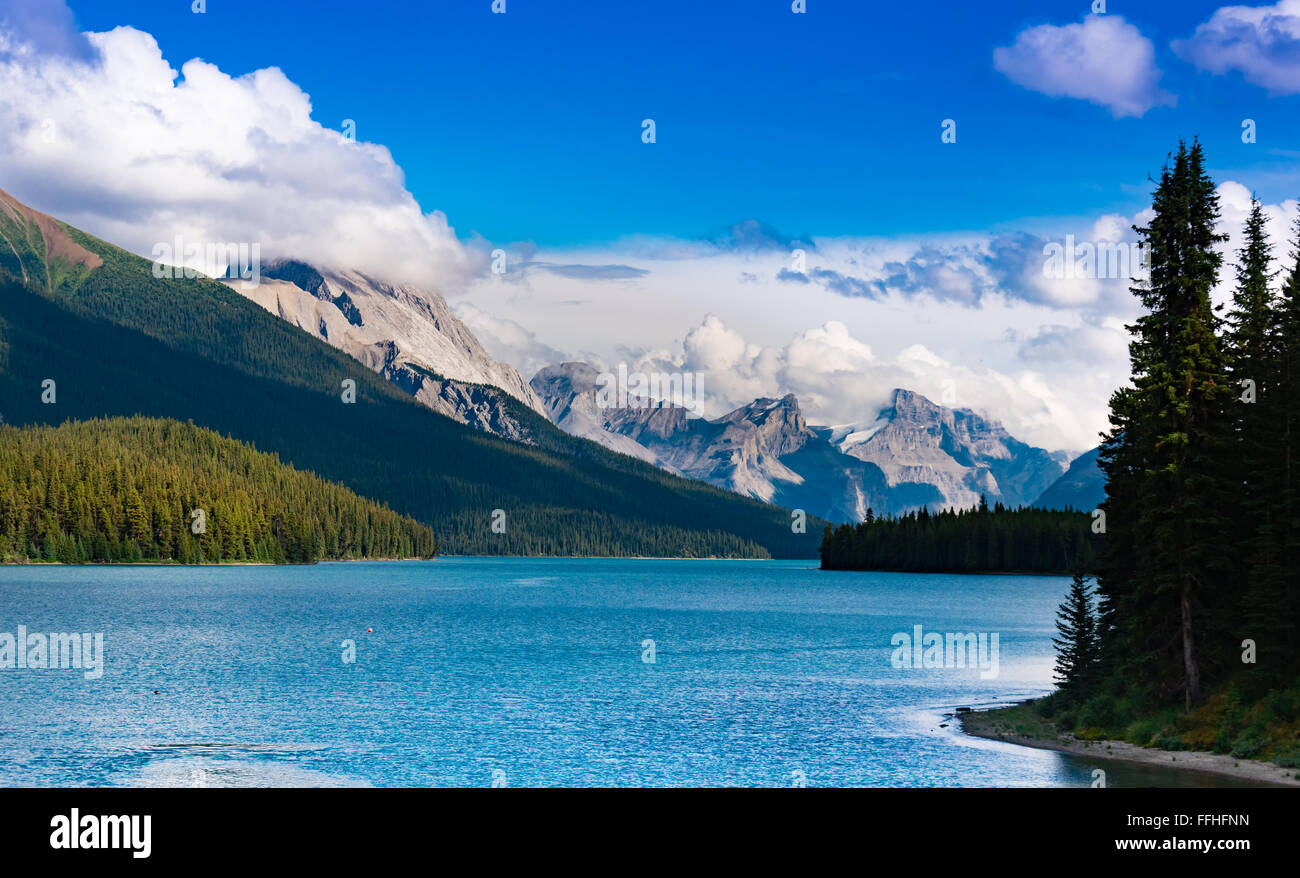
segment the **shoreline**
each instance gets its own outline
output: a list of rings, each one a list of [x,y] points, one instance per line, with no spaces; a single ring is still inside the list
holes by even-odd
[[[300,567],[313,566],[323,563],[347,563],[371,561],[431,561],[437,558],[366,558],[362,559],[340,558],[306,562],[287,562],[227,561],[186,563],[174,561],[141,560],[137,561],[103,561],[68,563],[56,561],[0,561],[0,567],[85,567],[89,568],[112,567],[175,567],[188,568],[211,567],[263,566],[272,567]]]
[[[481,558],[496,559],[551,559],[584,560],[644,560],[667,561],[727,561],[748,562],[797,561],[815,561],[815,558],[802,559],[794,558],[759,558],[716,556],[685,557],[681,556],[636,556],[614,555],[554,555],[550,554],[518,555],[454,554],[444,554],[437,557],[468,559]]]
[[[962,733],[974,737],[1038,749],[1050,750],[1089,758],[1142,764],[1181,771],[1219,775],[1262,785],[1285,787],[1300,787],[1300,771],[1257,760],[1240,759],[1227,755],[1195,750],[1165,751],[1113,740],[1080,740],[1069,734],[1057,733],[1054,728],[1041,724],[1036,732],[1023,731],[1024,726],[1011,727],[1005,712],[1017,710],[1032,701],[1022,701],[1012,705],[979,710],[964,708],[944,715],[957,723]]]
[[[322,559],[311,562],[284,562],[229,561],[186,563],[169,560],[112,561],[67,563],[56,561],[34,560],[19,561],[11,560],[0,561],[0,567],[180,567],[185,568],[255,566],[280,567],[302,567],[336,563],[399,562],[430,562],[447,559],[491,559],[514,560],[544,559],[567,560],[626,560],[649,561],[730,561],[750,563],[781,561],[815,561],[815,559],[775,559],[722,557],[639,556],[547,555],[505,555],[441,554],[431,558],[409,557],[379,558],[344,558]]]

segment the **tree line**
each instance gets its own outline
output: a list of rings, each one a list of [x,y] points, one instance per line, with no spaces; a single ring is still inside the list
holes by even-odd
[[[67,423],[58,427],[0,427],[0,558],[6,561],[57,561],[62,563],[164,561],[191,563],[233,561],[306,563],[324,559],[427,558],[437,553],[437,538],[430,528],[365,499],[343,487],[289,467],[275,456],[191,424],[138,417]]]
[[[1023,507],[1011,509],[998,503],[991,509],[983,496],[977,508],[931,512],[925,508],[899,516],[876,517],[871,509],[862,522],[825,528],[821,548],[822,568],[919,572],[1009,572],[1057,574],[1094,569],[1101,538],[1091,531],[1092,518],[1084,512]]]

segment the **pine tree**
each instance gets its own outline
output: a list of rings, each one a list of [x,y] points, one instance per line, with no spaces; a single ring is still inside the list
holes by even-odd
[[[1058,610],[1056,625],[1059,637],[1052,639],[1057,651],[1055,678],[1060,688],[1070,700],[1081,701],[1092,693],[1097,679],[1099,663],[1098,625],[1092,598],[1092,589],[1085,574],[1075,574],[1066,598]]]
[[[1220,211],[1213,183],[1205,173],[1203,151],[1196,141],[1190,148],[1184,143],[1163,171],[1153,199],[1154,216],[1147,227],[1137,227],[1150,275],[1132,287],[1146,311],[1131,328],[1130,355],[1134,386],[1112,397],[1112,428],[1102,446],[1101,465],[1108,477],[1108,548],[1101,585],[1111,656],[1139,670],[1140,679],[1153,682],[1161,694],[1181,690],[1187,708],[1201,698],[1204,643],[1224,603],[1229,545],[1223,516],[1232,492],[1224,471],[1229,455],[1227,420],[1228,377],[1216,332],[1218,325],[1210,298],[1223,258],[1216,248],[1225,238],[1215,230]]]
[[[1271,282],[1271,247],[1267,238],[1263,208],[1254,198],[1245,227],[1245,244],[1238,254],[1237,281],[1225,336],[1225,349],[1235,390],[1240,391],[1232,408],[1236,428],[1231,466],[1236,495],[1233,499],[1234,536],[1245,589],[1240,636],[1256,640],[1265,667],[1278,668],[1279,648],[1290,621],[1277,612],[1276,603],[1280,576],[1277,534],[1275,468],[1274,464],[1281,440],[1280,408],[1277,385],[1280,371],[1278,344],[1279,328]]]

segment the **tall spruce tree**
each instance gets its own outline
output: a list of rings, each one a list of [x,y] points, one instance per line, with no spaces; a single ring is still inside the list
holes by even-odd
[[[1053,639],[1057,652],[1055,667],[1055,678],[1061,690],[1069,700],[1078,702],[1087,698],[1093,691],[1099,670],[1099,649],[1097,624],[1092,597],[1092,590],[1085,575],[1076,572],[1066,598],[1058,610],[1056,625],[1058,636]]]
[[[1239,633],[1256,641],[1264,669],[1280,669],[1280,650],[1290,621],[1276,611],[1279,570],[1275,483],[1281,424],[1277,383],[1280,370],[1278,345],[1279,331],[1271,273],[1272,249],[1267,238],[1263,208],[1254,198],[1244,229],[1245,242],[1238,254],[1237,277],[1225,335],[1225,351],[1236,396],[1232,407],[1235,433],[1229,470],[1237,495],[1233,498],[1235,555],[1242,568],[1244,587]]]
[[[1154,215],[1147,226],[1137,228],[1149,274],[1132,288],[1146,311],[1129,330],[1135,335],[1129,347],[1134,386],[1112,396],[1112,427],[1103,444],[1099,463],[1108,476],[1107,549],[1100,586],[1111,660],[1134,671],[1133,679],[1153,685],[1159,697],[1181,691],[1187,708],[1201,698],[1203,666],[1215,663],[1215,614],[1224,608],[1227,549],[1224,515],[1231,490],[1223,475],[1230,439],[1227,427],[1229,385],[1210,296],[1221,267],[1218,199],[1198,141],[1189,147],[1184,142],[1163,170],[1153,198]]]

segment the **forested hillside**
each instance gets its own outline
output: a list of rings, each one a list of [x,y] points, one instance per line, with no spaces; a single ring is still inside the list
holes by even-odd
[[[191,424],[142,418],[73,422],[56,427],[0,427],[0,561],[40,560],[79,563],[98,561],[176,561],[182,563],[241,561],[306,563],[324,559],[433,557],[438,543],[431,529],[313,475],[297,471],[270,455]]]
[[[66,420],[133,414],[188,420],[233,436],[424,522],[435,530],[443,550],[451,553],[810,557],[816,552],[816,527],[793,534],[789,512],[672,475],[541,424],[536,447],[500,440],[436,415],[351,358],[283,321],[213,280],[153,278],[150,263],[51,220],[45,227],[0,209],[0,227],[13,252],[0,263],[0,413],[8,423],[60,423]],[[55,381],[54,402],[43,401],[45,380]],[[355,382],[355,403],[344,402],[345,381]],[[90,253],[97,267],[70,261]],[[51,248],[45,236],[66,236]]]
[[[1059,574],[1094,568],[1101,538],[1091,532],[1091,516],[1079,512],[1030,508],[1006,509],[999,504],[990,509],[981,497],[981,505],[975,509],[932,513],[924,509],[898,517],[876,517],[869,512],[866,522],[825,528],[821,547],[822,569],[974,573],[979,572]]]

